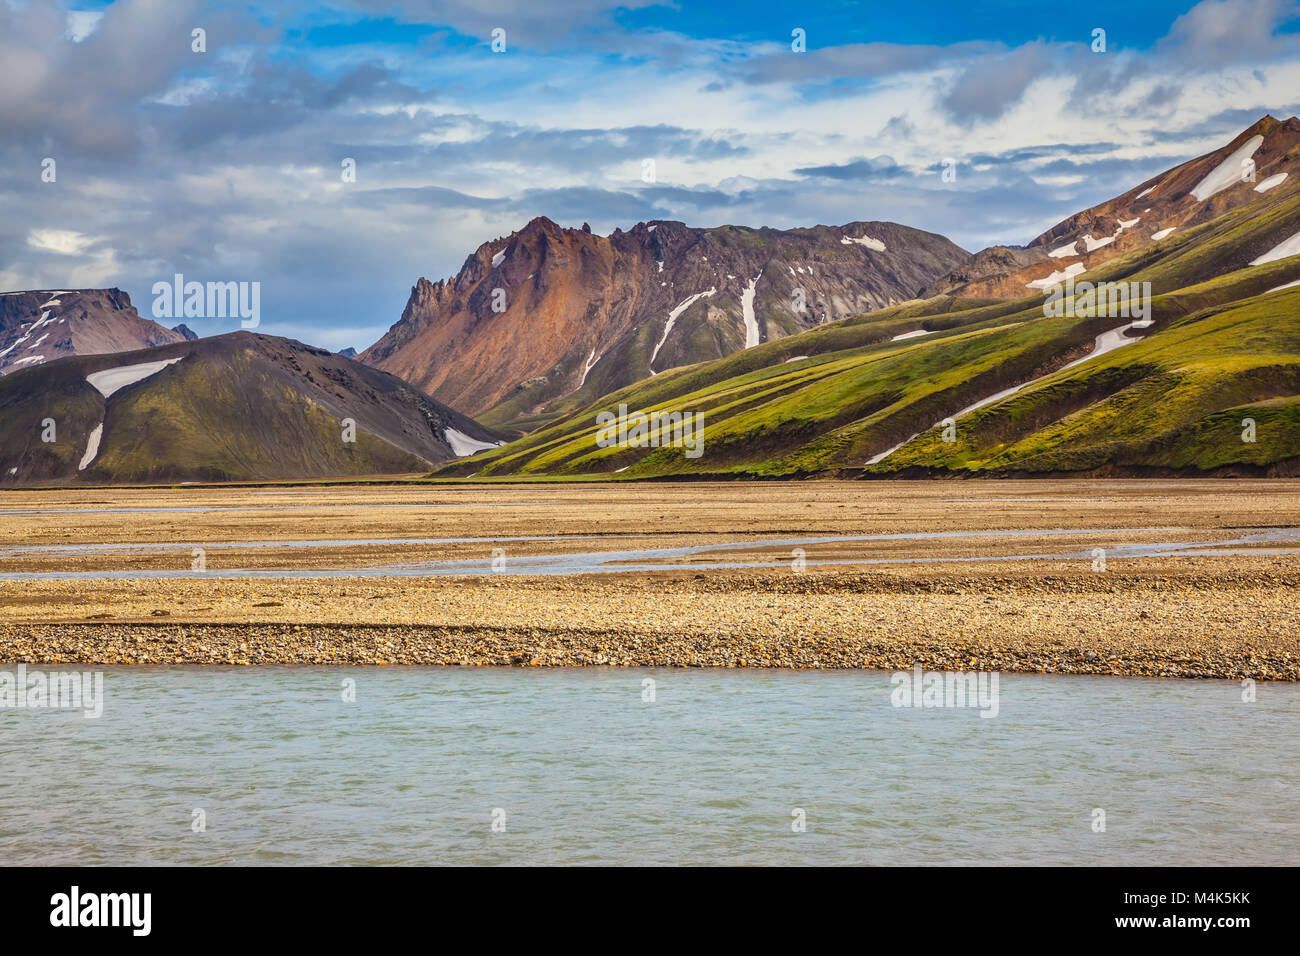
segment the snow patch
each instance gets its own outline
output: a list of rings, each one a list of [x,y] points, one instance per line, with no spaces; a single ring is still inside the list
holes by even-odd
[[[1061,246],[1049,251],[1049,257],[1057,258],[1061,257],[1077,255],[1077,245],[1078,239],[1065,245]]]
[[[45,357],[42,355],[35,355],[22,358],[17,360],[12,363],[13,366],[17,366],[26,363],[38,363],[44,361]]]
[[[1131,328],[1146,327],[1152,323],[1148,322],[1132,322],[1100,334],[1095,339],[1093,349],[1086,355],[1063,366],[1058,372],[1073,368],[1127,345],[1140,341],[1141,337],[1129,338],[1123,334]],[[950,417],[954,421],[972,412],[1008,397],[1057,373],[1053,372],[1021,384],[1000,391],[960,410]],[[919,436],[919,432],[907,439],[869,459],[867,465],[873,465],[879,463],[893,453]],[[941,427],[949,419],[945,418],[930,427]]]
[[[1203,201],[1241,181],[1242,163],[1253,155],[1265,141],[1263,135],[1255,135],[1224,160],[1192,189],[1191,194],[1196,200]]]
[[[1090,253],[1113,242],[1115,237],[1111,236],[1104,237],[1100,239],[1094,239],[1090,234],[1083,236],[1083,241],[1085,245],[1085,252]]]
[[[883,241],[867,236],[854,238],[845,236],[841,238],[841,243],[846,245],[857,244],[878,252],[886,252],[886,247]]]
[[[1263,294],[1268,294],[1279,291],[1300,286],[1300,280],[1296,280],[1268,290]]]
[[[920,337],[926,335],[931,334],[932,330],[918,329],[894,336],[890,341],[900,341]]]
[[[444,430],[444,438],[454,454],[458,457],[465,457],[483,451],[501,447],[504,443],[483,442],[447,426]]]
[[[172,359],[119,367],[92,373],[86,376],[87,382],[100,391],[106,399],[120,389],[152,376],[166,367],[181,361],[184,356]]]
[[[1043,290],[1064,282],[1068,279],[1082,274],[1087,270],[1083,263],[1075,263],[1070,265],[1064,271],[1054,271],[1047,277],[1026,283],[1026,287]]]
[[[1135,200],[1143,198],[1151,193],[1157,187],[1154,185],[1144,190],[1135,197]]]
[[[1140,217],[1130,220],[1118,220],[1120,229],[1117,231],[1123,231],[1121,230],[1132,228],[1140,223]]]
[[[79,464],[78,470],[84,470],[94,460],[98,453],[104,426],[102,422],[91,431],[88,439],[86,451]]]
[[[1266,192],[1281,184],[1288,178],[1288,173],[1284,172],[1273,175],[1267,178],[1255,186],[1254,191],[1261,193]]]
[[[492,259],[492,268],[496,268],[500,266],[506,257],[507,250],[504,249],[494,255]]]
[[[654,361],[672,329],[678,317],[697,301],[702,298],[711,296],[715,294],[717,288],[713,287],[707,291],[693,294],[670,311],[662,336],[656,345],[649,360],[648,365],[652,374],[656,374],[653,369]]]
[[[809,356],[805,355],[799,355],[786,359],[784,364],[789,364],[789,363],[809,358]]]
[[[745,349],[751,348],[759,344],[760,338],[760,332],[754,310],[754,302],[756,290],[756,284],[762,273],[749,281],[741,297],[741,303],[746,332]]]
[[[1295,255],[1300,254],[1300,233],[1297,233],[1276,246],[1268,252],[1248,264],[1252,266],[1260,265],[1275,261]]]
[[[1156,241],[1162,240],[1171,234],[1176,230],[1176,227],[1168,227],[1152,234],[1152,239]]]
[[[584,367],[578,388],[582,388],[591,369],[599,360],[600,356],[596,355],[595,347],[593,347]]]

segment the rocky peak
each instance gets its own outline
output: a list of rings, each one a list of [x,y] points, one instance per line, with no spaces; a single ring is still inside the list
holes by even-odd
[[[411,298],[400,322],[360,357],[475,415],[505,402],[525,416],[581,389],[595,396],[672,367],[717,357],[827,321],[903,301],[968,257],[966,253],[942,237],[893,224],[868,222],[786,231],[733,226],[702,230],[676,221],[642,222],[604,238],[584,228],[566,228],[539,216],[516,232],[480,245],[444,293]]]

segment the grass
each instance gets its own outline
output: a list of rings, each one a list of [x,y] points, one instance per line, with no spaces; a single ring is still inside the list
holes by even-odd
[[[1107,316],[1044,317],[1040,295],[1007,301],[961,301],[945,295],[906,303],[758,345],[719,360],[671,370],[599,398],[577,395],[556,405],[557,416],[505,447],[449,465],[435,474],[445,478],[527,478],[792,477],[827,474],[1057,474],[1145,468],[1190,473],[1271,468],[1300,457],[1300,291],[1267,292],[1300,276],[1300,256],[1254,268],[1246,264],[1300,228],[1300,188],[1276,193],[1114,261],[1086,276],[1089,281],[1151,282],[1153,324],[1142,341],[1062,372],[1061,366],[1088,353],[1096,336],[1126,321]],[[595,444],[596,414],[624,404],[631,410],[703,412],[705,454],[689,460],[680,448],[600,448]],[[1030,382],[1020,392],[960,419],[955,442],[943,442],[932,424],[1002,389]],[[865,466],[868,458],[920,432],[877,466]],[[895,343],[893,336],[920,328],[930,334]],[[1242,441],[1244,419],[1255,421],[1254,441]]]

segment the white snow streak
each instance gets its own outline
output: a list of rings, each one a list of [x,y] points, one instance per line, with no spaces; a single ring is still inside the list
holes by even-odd
[[[1254,191],[1260,193],[1266,192],[1274,188],[1279,185],[1287,179],[1288,173],[1284,172],[1273,175],[1267,178],[1256,185]]]
[[[483,451],[500,447],[503,443],[482,442],[447,426],[444,430],[444,438],[454,454],[458,457],[465,457]]]
[[[594,347],[585,363],[579,385],[579,389],[584,386],[587,377],[591,369],[599,360],[600,356],[597,356]]]
[[[1275,261],[1295,255],[1300,254],[1300,232],[1296,234],[1274,247],[1273,249],[1249,263],[1252,266],[1260,265]]]
[[[94,460],[98,453],[104,426],[102,422],[91,431],[88,439],[86,451],[78,466],[78,470],[84,470]]]
[[[649,360],[648,365],[652,374],[657,374],[653,369],[654,362],[660,350],[664,344],[678,317],[701,298],[712,296],[716,291],[716,287],[712,287],[707,291],[694,294],[690,296],[670,311],[662,336],[656,345]]]
[[[1072,264],[1062,271],[1054,271],[1047,277],[1026,283],[1026,287],[1042,290],[1061,283],[1071,277],[1083,274],[1087,270],[1082,262]]]
[[[742,312],[746,330],[746,338],[745,349],[751,348],[759,344],[760,338],[760,332],[754,310],[754,302],[756,290],[756,283],[761,276],[761,273],[749,281],[746,288],[742,293],[741,300]]]
[[[1264,142],[1263,135],[1255,135],[1224,160],[1191,190],[1191,195],[1199,201],[1203,201],[1241,181],[1243,162],[1254,154]]]
[[[86,376],[87,382],[100,391],[106,399],[122,388],[152,376],[166,367],[182,360],[184,356],[171,359],[119,367],[92,373]]]
[[[847,245],[854,244],[858,244],[877,252],[886,252],[886,247],[883,241],[867,236],[856,238],[846,236],[841,238],[841,243]]]
[[[1118,328],[1104,332],[1096,337],[1093,349],[1086,355],[1065,365],[1055,372],[1003,390],[964,408],[949,417],[955,420],[981,408],[1006,398],[1050,376],[1092,360],[1124,346],[1140,341],[1140,337],[1136,338],[1128,338],[1123,333],[1129,329],[1151,324],[1132,322]],[[923,433],[918,432],[907,439],[868,460],[867,465],[875,465]],[[930,428],[941,426],[949,419],[942,419]]]

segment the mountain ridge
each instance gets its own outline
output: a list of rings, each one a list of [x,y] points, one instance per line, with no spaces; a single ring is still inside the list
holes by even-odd
[[[1123,203],[1147,200],[1150,184],[1170,183],[1169,203],[1183,223],[1157,241],[1147,236],[1089,260],[1056,308],[1048,308],[1049,286],[1030,287],[1017,275],[1018,296],[965,296],[971,284],[812,329],[719,359],[679,368],[598,397],[499,449],[439,468],[437,476],[650,478],[939,477],[1138,474],[1300,475],[1300,181],[1278,173],[1276,163],[1295,156],[1296,146],[1273,153],[1268,177],[1242,181],[1215,172],[1234,168],[1242,145],[1260,153],[1250,128],[1221,149],[1120,193]],[[632,414],[703,415],[703,456],[689,457],[673,445],[611,445],[597,441],[598,415],[624,405]],[[1118,312],[1088,295],[1100,283],[1136,289],[1138,313]],[[1062,242],[1100,220],[1088,210],[1048,232],[1041,246]],[[1265,124],[1290,136],[1300,123]],[[1014,269],[1025,269],[1014,254],[1003,258]]]
[[[969,255],[944,237],[892,223],[864,222],[786,230],[730,226],[697,228],[669,220],[646,222],[602,236],[537,216],[519,231],[482,243],[450,280],[417,280],[399,321],[358,359],[399,375],[430,395],[458,401],[465,411],[504,427],[545,413],[549,404],[579,392],[599,394],[683,364],[726,355],[764,341],[910,298],[923,283],[946,272]]]
[[[169,344],[183,340],[184,335],[138,315],[127,293],[117,288],[100,289],[12,291],[0,293],[0,375],[72,355],[102,354]]]
[[[925,287],[920,296],[947,294],[971,298],[1014,298],[1063,280],[1068,274],[1077,278],[1119,256],[1169,239],[1178,232],[1214,219],[1229,210],[1250,203],[1274,189],[1293,186],[1300,176],[1300,118],[1292,117],[1282,122],[1267,114],[1220,147],[1165,170],[1104,201],[1065,218],[1022,247],[997,245],[979,251],[951,274]]]

